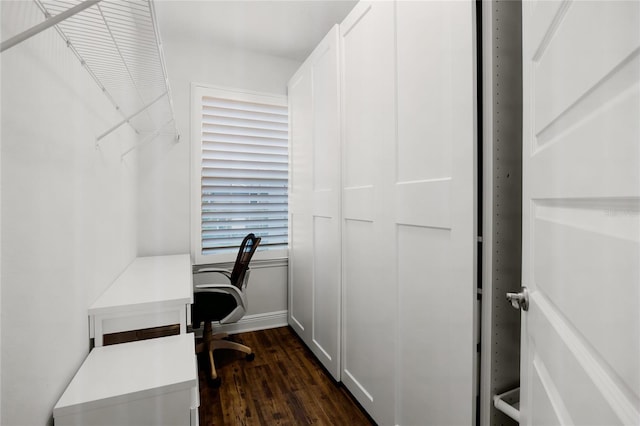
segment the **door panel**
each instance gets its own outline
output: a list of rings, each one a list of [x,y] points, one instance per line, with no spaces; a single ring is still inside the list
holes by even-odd
[[[472,2],[396,2],[398,112],[397,171],[393,177],[395,242],[397,246],[399,299],[398,306],[398,398],[396,423],[404,425],[424,424],[451,425],[472,424],[474,420],[474,351],[475,296],[475,169],[475,114],[474,11]]]
[[[311,197],[312,135],[312,82],[310,77],[306,72],[296,73],[289,84],[288,93],[290,116],[290,141],[289,154],[291,165],[289,180],[289,238],[290,242],[289,259],[289,300],[288,307],[289,323],[303,339],[310,336],[311,329],[312,277],[312,222],[310,206]]]
[[[531,157],[531,173],[539,177],[530,183],[532,197],[565,198],[624,197],[632,191],[640,179],[640,171],[637,167],[637,156],[630,155],[637,146],[637,141],[632,138],[639,133],[640,123],[636,118],[640,116],[640,105],[637,85],[632,86],[613,96],[608,96],[603,92],[601,98],[594,101],[599,107],[586,109],[576,109],[576,115],[583,115],[570,123],[566,122],[560,124],[569,129],[553,129],[555,135],[551,137],[551,131],[541,133],[533,143],[535,155]],[[640,66],[628,73],[640,76]],[[571,164],[571,173],[567,173],[566,164]],[[598,172],[599,169],[610,171],[606,173]],[[616,143],[611,143],[612,136],[616,139]],[[635,64],[640,63],[636,57]]]
[[[340,132],[338,87],[339,81],[338,30],[336,26],[319,45],[312,61],[313,103],[314,124],[313,129],[314,138],[313,153],[314,168],[313,185],[314,191],[339,191],[341,181],[340,176]],[[339,203],[329,203],[339,209]]]
[[[340,232],[341,188],[340,160],[341,156],[339,103],[339,28],[335,26],[320,43],[310,57],[313,100],[312,104],[313,112],[313,174],[311,211],[313,223],[313,328],[309,345],[314,353],[336,380],[340,379],[340,344],[341,236]]]
[[[412,225],[422,227],[446,229],[450,230],[452,226],[451,207],[451,177],[435,180],[422,180],[410,182],[404,181],[397,182],[395,188],[395,217],[398,224]]]
[[[343,188],[343,216],[345,220],[360,220],[372,222],[375,217],[375,187],[371,185],[355,188]],[[345,161],[345,165],[350,165],[349,161]]]
[[[524,51],[535,63],[534,81],[533,85],[535,100],[535,120],[533,128],[537,133],[569,111],[576,101],[584,102],[584,98],[600,85],[605,84],[614,76],[618,68],[624,66],[626,61],[638,55],[635,39],[638,32],[637,22],[634,18],[640,14],[640,3],[634,2],[581,1],[560,6],[541,44],[537,46],[533,45]],[[598,27],[609,26],[606,36],[594,26],[594,17],[597,17]],[[564,66],[558,67],[561,62]]]
[[[522,317],[521,424],[538,424],[548,421],[564,424],[640,424],[640,288],[640,143],[640,2],[523,2],[523,282],[530,290],[530,308]]]
[[[451,396],[461,391],[468,394],[471,390],[470,378],[452,374],[452,365],[467,367],[469,351],[460,350],[458,339],[451,337],[461,329],[466,329],[468,325],[461,322],[455,309],[442,309],[451,298],[449,286],[453,275],[449,265],[453,253],[450,229],[441,229],[400,225],[398,229],[398,279],[400,304],[398,329],[399,353],[398,375],[397,380],[399,384],[398,406],[399,424],[405,425],[426,424],[442,425],[447,424],[466,424],[461,419],[451,420],[461,414],[452,405]],[[463,411],[471,407],[458,407]]]
[[[579,351],[586,348],[582,342],[574,341],[569,328],[562,325],[562,321],[557,319],[549,301],[539,292],[536,296],[537,309],[531,312],[529,320],[532,326],[531,339],[535,343],[536,351],[533,360],[534,371],[539,375],[546,387],[552,390],[550,397],[554,404],[561,400],[561,404],[556,407],[557,415],[562,418],[570,418],[575,425],[608,425],[621,424],[619,420],[612,422],[615,417],[613,410],[607,401],[607,395],[603,395],[597,383],[599,379],[595,370],[598,366],[586,358],[580,356]]]
[[[339,368],[341,263],[340,210],[341,206],[340,145],[338,29],[336,25],[320,43],[290,81],[289,88],[291,135],[291,161],[290,206],[291,216],[289,304],[290,324],[337,381],[341,378]]]
[[[454,145],[450,143],[452,125],[458,118],[455,110],[451,108],[452,103],[461,101],[464,108],[465,100],[461,98],[454,99],[458,92],[459,77],[466,74],[462,71],[457,71],[456,56],[462,52],[453,52],[460,47],[455,44],[471,34],[465,30],[458,38],[451,29],[460,24],[460,19],[465,19],[458,13],[465,9],[466,5],[453,6],[444,4],[420,4],[420,2],[397,2],[397,20],[398,101],[397,182],[429,181],[450,177],[452,173],[452,149]]]
[[[580,330],[585,343],[598,348],[603,361],[615,371],[618,378],[638,394],[640,389],[640,324],[637,309],[640,297],[638,268],[628,268],[640,259],[639,243],[627,237],[613,237],[607,232],[578,228],[580,220],[573,224],[535,219],[534,276],[538,289],[549,298],[570,324]],[[599,311],[606,315],[594,315],[593,311],[584,309],[585,301],[597,301],[598,306],[611,307],[610,311],[605,310]],[[590,282],[606,283],[606,291],[599,287],[583,285]],[[622,334],[619,325],[625,325]],[[601,268],[601,264],[607,264],[608,268]]]
[[[554,393],[555,389],[549,388],[551,382],[547,379],[549,374],[542,370],[543,371],[536,370],[533,375],[532,392],[538,402],[537,403],[540,409],[533,413],[532,414],[532,424],[539,426],[556,426],[564,424],[570,424],[570,420],[560,418],[556,413],[551,401],[548,396]],[[557,412],[566,413],[566,409],[562,407],[558,407]]]
[[[339,217],[323,217],[314,215],[313,239],[314,243],[314,257],[313,274],[314,278],[313,295],[313,323],[312,339],[314,352],[336,379],[339,378],[339,364],[340,282]]]
[[[374,230],[374,222],[346,219],[344,226],[344,281],[343,303],[345,307],[343,317],[343,371],[342,378],[345,384],[364,407],[370,410],[377,394],[375,390],[375,382],[380,373],[376,357],[381,348],[380,343],[386,339],[378,335],[376,324],[380,322],[381,315],[389,311],[386,306],[385,293],[374,286],[378,281],[376,268],[372,267],[371,260],[376,258],[376,251],[370,240]]]
[[[343,82],[344,149],[343,230],[344,237],[343,289],[343,381],[379,424],[472,424],[474,416],[475,244],[475,68],[474,55],[475,43],[473,2],[374,2],[359,4],[341,26],[344,71]]]
[[[388,190],[394,171],[395,107],[393,2],[359,2],[340,26],[342,60],[343,210],[343,312],[342,379],[345,385],[373,418],[380,424],[394,424],[394,377],[396,310],[396,292],[392,211],[393,194]]]
[[[384,5],[371,2],[364,2],[357,5],[341,25],[341,49],[343,60],[343,124],[343,162],[348,166],[343,168],[343,186],[348,189],[374,185],[379,167],[382,144],[393,138],[393,94],[392,41],[392,6],[388,4]]]

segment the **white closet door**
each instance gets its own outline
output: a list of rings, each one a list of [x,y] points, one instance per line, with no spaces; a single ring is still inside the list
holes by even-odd
[[[312,196],[311,192],[312,180],[313,130],[312,85],[310,69],[305,65],[292,78],[288,87],[290,138],[289,151],[290,164],[289,187],[289,288],[288,322],[307,344],[311,340],[312,302],[312,277],[313,223],[311,214]]]
[[[340,379],[340,304],[341,268],[340,206],[341,196],[340,143],[338,26],[336,25],[320,43],[291,80],[289,87],[291,134],[291,180],[290,186],[291,238],[289,297],[289,321],[292,326],[336,380]]]
[[[395,152],[396,171],[393,177],[393,197],[390,204],[393,211],[397,265],[398,311],[397,425],[470,425],[474,423],[475,385],[474,357],[476,353],[474,336],[476,296],[476,275],[475,264],[476,230],[475,177],[476,167],[474,6],[472,2],[400,2],[396,2],[398,137]]]
[[[475,171],[475,44],[473,3],[467,2],[376,2],[359,4],[341,26],[343,56],[344,182],[343,381],[370,414],[381,424],[471,424],[474,418],[475,380],[475,248],[476,242]]]
[[[394,424],[394,382],[395,338],[397,293],[394,248],[395,242],[392,222],[394,203],[389,185],[394,173],[395,104],[394,35],[394,4],[390,2],[359,2],[340,26],[342,60],[343,186],[343,252],[342,381],[373,418],[380,424]]]
[[[340,355],[341,245],[341,154],[340,131],[339,56],[339,32],[337,24],[316,48],[310,58],[313,100],[313,174],[312,181],[313,261],[313,291],[311,349],[337,381],[340,377]]]
[[[605,425],[640,424],[640,51],[640,3],[636,1],[597,1],[589,2],[525,1],[523,8],[523,285],[528,286],[530,298],[528,311],[522,313],[521,384],[521,424]]]

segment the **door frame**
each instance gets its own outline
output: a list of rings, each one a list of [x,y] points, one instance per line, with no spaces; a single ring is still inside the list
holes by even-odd
[[[512,308],[505,298],[506,292],[519,292],[521,280],[522,162],[522,18],[520,1],[509,2],[493,1],[476,1],[481,19],[477,33],[482,40],[479,54],[479,85],[482,92],[481,109],[478,119],[482,127],[482,144],[480,164],[482,171],[482,206],[481,217],[482,257],[479,278],[481,283],[480,354],[480,393],[477,422],[482,425],[517,423],[495,408],[493,396],[518,387],[520,376],[520,312]]]

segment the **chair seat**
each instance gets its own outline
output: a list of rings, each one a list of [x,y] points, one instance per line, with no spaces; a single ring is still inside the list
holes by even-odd
[[[224,293],[200,292],[194,292],[194,304],[192,307],[192,324],[194,329],[200,328],[201,322],[220,321],[229,315],[237,306],[234,296]]]

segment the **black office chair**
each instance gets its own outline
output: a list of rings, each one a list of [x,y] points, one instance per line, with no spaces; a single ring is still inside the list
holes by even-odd
[[[214,386],[219,385],[220,381],[217,375],[213,356],[213,352],[218,349],[233,349],[245,353],[248,360],[253,360],[254,354],[250,348],[244,345],[224,339],[228,337],[227,333],[213,333],[211,322],[216,321],[221,324],[237,322],[243,317],[248,308],[246,292],[250,272],[249,265],[250,261],[259,244],[261,238],[249,233],[242,241],[235,264],[232,270],[213,268],[200,268],[196,273],[216,272],[225,276],[229,282],[224,284],[200,284],[194,286],[194,303],[192,307],[192,325],[194,329],[200,328],[200,323],[204,320],[203,341],[196,345],[196,353],[208,352],[210,367],[210,378]]]

